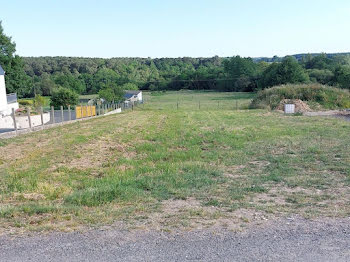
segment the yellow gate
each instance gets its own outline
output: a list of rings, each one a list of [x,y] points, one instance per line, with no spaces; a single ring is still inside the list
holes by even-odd
[[[78,119],[86,117],[96,116],[96,107],[94,106],[76,106],[76,119]]]

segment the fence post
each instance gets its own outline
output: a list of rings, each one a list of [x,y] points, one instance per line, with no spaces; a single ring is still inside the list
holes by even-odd
[[[15,112],[14,108],[12,108],[12,115],[14,123],[14,128],[17,136],[17,125],[16,121]]]
[[[98,107],[98,115],[101,115],[101,109],[99,104]]]
[[[68,107],[68,121],[71,121],[72,117],[71,119],[71,108],[69,104]]]
[[[63,106],[60,106],[61,116],[61,122],[63,125],[64,119],[64,115]]]
[[[84,105],[80,104],[81,114],[81,119],[83,119],[83,106]]]
[[[52,120],[52,124],[56,123],[55,122],[54,108],[54,106],[51,106],[51,112]]]
[[[44,125],[43,112],[43,107],[40,107],[41,123],[42,128]]]
[[[32,124],[30,114],[30,109],[31,108],[27,107],[27,113],[29,124],[29,129],[32,130]]]

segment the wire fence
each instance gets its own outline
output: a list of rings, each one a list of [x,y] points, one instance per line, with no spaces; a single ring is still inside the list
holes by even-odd
[[[195,111],[198,110],[237,110],[248,109],[250,104],[250,100],[240,99],[229,101],[226,100],[222,101],[210,101],[206,100],[188,101],[181,101],[183,100],[174,101],[168,102],[170,101],[155,101],[150,104],[145,108],[153,108],[151,109],[168,110],[172,111],[175,110]]]

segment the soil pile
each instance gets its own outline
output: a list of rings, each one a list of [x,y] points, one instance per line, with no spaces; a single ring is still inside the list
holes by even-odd
[[[276,110],[283,111],[284,111],[284,105],[287,104],[294,104],[295,106],[295,112],[299,113],[312,111],[308,105],[306,103],[299,99],[283,99],[276,108]]]

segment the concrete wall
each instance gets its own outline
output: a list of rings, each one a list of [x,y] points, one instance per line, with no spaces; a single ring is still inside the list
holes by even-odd
[[[0,115],[0,128],[6,129],[10,129],[14,128],[14,125],[12,116],[5,116],[1,117]],[[17,116],[16,119],[17,129],[22,129],[29,128],[29,120],[27,116]],[[31,116],[32,127],[39,126],[41,125],[41,116],[39,115],[34,115],[36,116]],[[50,113],[43,113],[44,125],[50,121]]]

